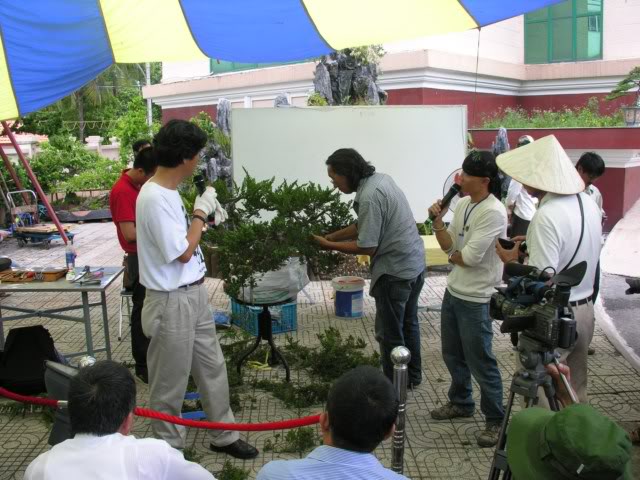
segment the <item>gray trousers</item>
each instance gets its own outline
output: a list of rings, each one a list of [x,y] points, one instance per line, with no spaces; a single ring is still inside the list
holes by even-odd
[[[203,284],[191,287],[185,287],[169,292],[147,290],[142,315],[143,332],[150,340],[147,356],[147,362],[149,374],[150,408],[171,415],[180,416],[189,375],[193,375],[208,420],[233,423],[235,419],[229,404],[229,390],[225,361],[219,344],[213,319],[208,306],[208,293]],[[152,420],[152,428],[155,436],[166,441],[175,448],[185,448],[186,428],[165,422]],[[210,430],[211,442],[217,446],[225,446],[239,439],[239,432]]]
[[[595,322],[593,303],[590,300],[587,304],[571,307],[577,324],[578,339],[572,349],[557,349],[561,356],[559,361],[568,365],[570,369],[571,385],[576,394],[580,403],[588,403],[587,387],[588,359],[588,348],[594,334]],[[538,392],[539,401],[538,405],[542,407],[549,408],[548,402],[541,387]],[[517,356],[517,367],[520,368],[521,364]]]

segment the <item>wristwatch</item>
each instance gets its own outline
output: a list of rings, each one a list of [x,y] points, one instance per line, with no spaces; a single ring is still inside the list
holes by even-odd
[[[448,263],[454,265],[454,263],[452,261],[452,256],[458,251],[456,251],[452,252],[452,253],[448,255]]]

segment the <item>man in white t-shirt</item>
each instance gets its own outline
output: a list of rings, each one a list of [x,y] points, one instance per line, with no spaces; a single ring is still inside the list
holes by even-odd
[[[46,480],[50,479],[83,480],[94,478],[120,480],[172,480],[176,479],[215,480],[212,474],[199,465],[185,460],[181,452],[173,448],[164,441],[150,438],[139,439],[129,434],[133,424],[133,413],[136,403],[136,384],[131,372],[119,363],[111,361],[100,361],[91,366],[82,368],[69,384],[68,407],[71,429],[75,436],[56,445],[50,450],[38,456],[28,467],[24,475],[24,480]]]
[[[463,162],[460,187],[468,196],[457,202],[453,220],[447,229],[441,218],[448,209],[442,209],[439,200],[428,211],[436,216],[433,226],[439,246],[449,254],[449,261],[454,266],[447,280],[447,289],[443,298],[441,317],[441,336],[443,357],[452,379],[448,394],[449,403],[431,412],[432,418],[439,420],[473,416],[475,407],[472,391],[471,376],[478,382],[481,392],[481,409],[486,421],[486,428],[476,440],[480,447],[493,447],[497,442],[501,425],[504,418],[502,378],[495,357],[492,352],[492,321],[489,315],[489,303],[492,294],[500,283],[502,272],[502,265],[496,254],[493,246],[497,239],[506,236],[507,217],[505,208],[498,198],[500,189],[497,166],[492,152],[472,151]]]
[[[572,349],[560,351],[562,358],[572,370],[571,383],[581,403],[587,403],[587,349],[593,335],[595,321],[592,298],[595,274],[601,247],[601,214],[596,204],[583,192],[585,185],[565,152],[555,137],[550,135],[518,149],[499,156],[497,161],[500,168],[523,184],[529,193],[539,199],[539,207],[531,222],[526,239],[530,265],[542,270],[550,267],[558,273],[583,261],[587,261],[587,271],[580,284],[570,290],[570,306],[577,324],[578,340]],[[517,261],[520,242],[516,242],[516,247],[507,251],[496,242],[496,250],[504,263]],[[545,403],[545,397],[541,396],[541,403]]]
[[[199,244],[207,216],[221,209],[212,186],[196,199],[192,216],[187,213],[177,189],[179,184],[192,176],[197,166],[200,152],[207,142],[207,135],[195,124],[182,120],[172,120],[162,127],[153,140],[153,147],[158,165],[156,173],[141,189],[136,206],[138,252],[140,267],[140,280],[147,290],[142,316],[143,331],[150,341],[147,357],[149,374],[150,408],[172,415],[180,415],[189,375],[194,377],[208,421],[235,422],[229,403],[229,391],[226,367],[208,304],[208,294],[204,285],[205,263]],[[258,454],[257,449],[240,439],[238,432],[210,430],[210,449],[244,459],[255,458]],[[152,426],[154,434],[176,448],[185,448],[186,428],[154,420]]]

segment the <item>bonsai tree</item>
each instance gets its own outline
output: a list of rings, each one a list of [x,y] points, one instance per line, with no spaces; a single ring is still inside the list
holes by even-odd
[[[313,183],[284,182],[274,187],[275,178],[258,181],[246,172],[241,186],[234,184],[229,188],[225,182],[220,180],[214,183],[220,201],[229,214],[228,220],[218,227],[208,230],[202,238],[205,243],[217,246],[220,273],[226,284],[226,292],[233,297],[237,297],[244,286],[255,287],[258,274],[279,269],[289,257],[298,257],[307,262],[316,273],[329,273],[336,269],[343,257],[333,252],[321,251],[311,238],[311,234],[320,234],[339,229],[351,224],[353,219],[350,213],[351,203],[342,202],[339,194],[331,188],[324,188]]]
[[[635,102],[635,107],[640,107],[640,67],[634,67],[624,79],[620,81],[617,85],[606,98],[607,100],[611,100],[619,98],[628,94],[632,89],[636,88],[635,95],[636,95]]]

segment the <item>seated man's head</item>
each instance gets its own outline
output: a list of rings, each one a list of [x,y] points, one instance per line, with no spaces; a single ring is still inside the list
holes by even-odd
[[[68,407],[72,433],[77,434],[90,434],[98,436],[103,436],[115,433],[128,434],[133,422],[133,412],[136,400],[136,388],[135,381],[130,371],[120,363],[108,360],[97,362],[93,365],[81,368],[76,376],[71,379],[68,397]]]
[[[552,193],[562,195],[572,195],[583,191],[585,187],[584,183],[570,159],[554,135],[549,135],[498,156],[497,161],[498,167],[513,179],[521,183],[529,194],[540,199],[547,193]]]
[[[598,178],[604,174],[605,168],[604,162],[600,155],[594,152],[586,152],[581,155],[576,165],[576,168],[585,185],[589,186]]]
[[[134,183],[141,186],[153,176],[157,168],[157,161],[154,149],[149,146],[144,148],[137,153],[134,160],[132,168],[130,171],[130,175]]]
[[[343,148],[337,150],[329,156],[326,162],[328,174],[335,188],[342,192],[347,194],[356,192],[361,180],[374,174],[375,172],[375,167],[365,160],[355,149],[349,148]]]
[[[196,169],[199,159],[199,153],[205,146],[207,142],[207,135],[202,129],[193,123],[183,120],[178,120],[174,119],[165,124],[154,137],[153,146],[159,167],[163,167],[178,170],[177,174],[184,178],[190,177]]]
[[[332,386],[329,393],[326,410],[321,416],[320,423],[325,444],[347,450],[366,453],[372,452],[381,442],[392,434],[395,421],[397,416],[399,404],[394,386],[384,375],[380,370],[370,366],[360,366],[341,376]]]
[[[139,140],[138,140],[133,143],[132,148],[134,155],[136,155],[141,151],[146,148],[151,147],[151,141],[146,139],[141,139]]]
[[[574,404],[558,412],[536,407],[526,409],[514,415],[509,426],[507,438],[507,461],[515,479],[520,480],[552,480],[571,479],[600,480],[605,479],[632,480],[631,461],[632,447],[630,439],[624,430],[614,422],[588,405]]]

